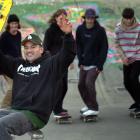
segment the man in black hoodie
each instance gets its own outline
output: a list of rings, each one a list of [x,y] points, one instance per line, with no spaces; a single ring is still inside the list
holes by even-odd
[[[54,107],[59,94],[55,92],[55,88],[63,74],[66,70],[69,65],[73,60],[75,56],[75,50],[74,46],[75,42],[71,34],[72,28],[71,24],[63,17],[61,21],[61,30],[65,33],[64,40],[64,45],[60,52],[56,55],[52,57],[49,55],[44,53],[44,49],[42,46],[42,42],[38,36],[34,34],[30,34],[24,39],[22,43],[24,47],[24,53],[26,60],[19,58],[14,58],[6,56],[0,51],[0,67],[1,71],[13,79],[12,102],[11,109],[6,109],[0,110],[0,140],[11,140],[11,134],[17,135],[21,135],[31,130],[41,128],[48,122],[51,113]]]
[[[83,108],[81,110],[82,115],[86,116],[91,115],[98,115],[99,111],[98,104],[96,99],[96,95],[95,82],[97,78],[99,73],[103,70],[103,66],[107,56],[108,44],[106,33],[104,28],[100,26],[100,25],[96,19],[98,18],[95,11],[92,9],[87,9],[85,13],[84,20],[85,20],[83,24],[79,26],[78,27],[76,33],[77,54],[79,60],[80,74],[79,82],[78,86],[80,93],[81,96],[86,106]]]

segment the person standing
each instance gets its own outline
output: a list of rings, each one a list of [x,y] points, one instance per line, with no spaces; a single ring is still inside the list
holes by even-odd
[[[65,34],[61,29],[61,20],[63,16],[66,18],[67,18],[67,14],[65,10],[63,9],[58,9],[51,17],[49,21],[48,20],[49,26],[50,27],[46,30],[43,43],[44,47],[46,51],[49,51],[52,56],[57,54],[61,49],[63,46],[64,38]],[[63,76],[60,80],[59,85],[57,85],[57,87],[56,92],[60,92],[58,100],[56,106],[55,106],[53,111],[54,113],[54,117],[60,117],[64,115],[64,116],[69,114],[67,110],[63,108],[63,101],[67,92],[68,86],[68,69],[64,72]]]
[[[122,18],[120,23],[118,24],[117,25],[115,29],[115,36],[116,34],[115,41],[116,45],[115,45],[118,52],[119,53],[123,63],[123,69],[124,85],[126,89],[132,98],[134,102],[132,105],[130,105],[129,109],[134,111],[136,112],[140,112],[140,83],[139,79],[140,73],[140,23],[138,23],[137,18],[136,20],[135,14],[133,9],[128,7],[129,8],[124,8],[122,12]]]
[[[90,8],[85,11],[85,15],[83,16],[84,20],[84,22],[80,25],[78,27],[76,31],[76,36],[77,54],[79,62],[80,73],[79,78],[78,88],[81,96],[86,106],[81,109],[80,111],[84,116],[93,115],[97,115],[99,114],[99,110],[98,103],[96,98],[96,94],[95,83],[97,78],[99,74],[103,69],[103,66],[107,56],[108,46],[108,42],[105,30],[99,23],[96,19],[98,18],[94,9],[92,9]]]
[[[6,55],[7,55],[15,57],[21,57],[21,32],[19,31],[20,27],[20,21],[17,15],[15,14],[10,14],[8,18],[6,27],[4,32],[1,34],[0,39],[0,47],[1,45],[0,50]],[[3,108],[4,107],[9,107],[11,103],[11,98],[12,86],[13,82],[11,78],[8,77],[10,76],[3,75],[5,79],[7,82],[7,92],[3,100],[2,101],[1,107]]]

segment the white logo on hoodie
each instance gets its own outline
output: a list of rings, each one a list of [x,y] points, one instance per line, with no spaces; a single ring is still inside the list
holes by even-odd
[[[30,75],[39,74],[40,64],[37,66],[33,66],[25,67],[21,64],[22,65],[19,65],[18,69],[17,67],[17,72],[20,74],[25,75]],[[28,74],[26,74],[27,72]],[[29,74],[29,73],[30,73],[31,74]]]

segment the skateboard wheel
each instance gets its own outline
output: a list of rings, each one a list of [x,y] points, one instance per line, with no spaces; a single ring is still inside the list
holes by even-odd
[[[87,119],[85,118],[82,120],[85,122],[87,122]]]
[[[137,117],[135,114],[134,116],[135,120]]]

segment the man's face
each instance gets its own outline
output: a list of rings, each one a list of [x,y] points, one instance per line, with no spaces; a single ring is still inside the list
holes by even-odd
[[[18,30],[19,23],[17,22],[11,22],[9,23],[10,29],[11,30],[9,30],[11,34],[16,35]]]
[[[129,27],[130,26],[134,23],[134,18],[127,18],[129,19],[125,18],[124,17],[123,21],[125,25]]]
[[[24,45],[24,53],[25,59],[29,61],[31,63],[37,59],[40,58],[44,50],[42,46],[41,48],[40,45],[37,45],[31,42],[32,41],[27,41]]]
[[[94,26],[95,18],[91,17],[86,17],[85,19],[86,27],[89,29],[93,27]]]

